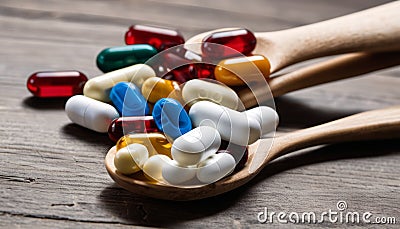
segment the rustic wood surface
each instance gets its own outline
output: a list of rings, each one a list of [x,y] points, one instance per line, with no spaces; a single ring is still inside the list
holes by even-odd
[[[39,70],[78,69],[93,77],[99,74],[94,60],[98,52],[104,48],[123,44],[123,34],[129,25],[135,23],[162,25],[180,29],[186,38],[209,29],[232,26],[242,26],[254,31],[269,31],[283,29],[332,18],[380,4],[388,1],[374,0],[302,0],[212,1],[154,0],[120,1],[91,0],[61,1],[39,0],[1,0],[0,5],[0,124],[0,227],[84,228],[93,227],[122,227],[129,225],[167,227],[265,227],[257,222],[257,213],[267,206],[270,211],[300,212],[313,211],[320,213],[329,209],[336,210],[336,203],[340,200],[346,201],[349,210],[361,212],[370,211],[375,216],[395,216],[399,225],[400,217],[400,145],[398,140],[359,142],[318,147],[297,152],[271,163],[264,171],[245,187],[217,197],[193,202],[181,202],[163,201],[134,195],[118,187],[107,174],[103,162],[105,154],[112,144],[106,135],[98,134],[70,123],[63,110],[65,99],[42,100],[31,97],[25,86],[28,75]],[[319,124],[359,112],[400,104],[400,68],[396,67],[359,77],[299,91],[281,97],[275,100],[281,119],[279,131],[284,132]],[[324,223],[316,226],[343,227],[343,224]],[[282,226],[276,222],[271,226]],[[298,225],[305,228],[311,225]]]

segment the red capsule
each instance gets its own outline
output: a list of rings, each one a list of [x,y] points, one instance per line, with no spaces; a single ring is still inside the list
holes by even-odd
[[[44,98],[57,97],[70,97],[79,94],[83,94],[83,88],[84,84],[88,81],[87,77],[82,73],[78,71],[55,71],[37,72],[33,74],[28,78],[27,83],[27,87],[30,92],[35,96]]]
[[[154,47],[159,51],[167,49],[174,46],[182,44],[185,42],[183,37],[179,31],[171,29],[155,27],[151,26],[139,25],[132,25],[125,34],[125,43],[129,45],[134,44],[148,44]]]
[[[202,63],[194,63],[195,74],[195,78],[202,79],[206,78],[207,79],[215,79],[214,72],[216,66],[214,64]]]
[[[236,163],[235,171],[241,170],[245,165],[248,159],[248,150],[246,146],[242,146],[231,143],[227,141],[222,141],[219,150],[218,149],[217,153],[227,153],[231,154],[234,158],[237,164]]]
[[[256,38],[252,32],[246,29],[237,29],[233,30],[217,32],[213,33],[203,39],[203,43],[201,48],[203,55],[207,58],[225,58],[229,57],[238,56],[238,52],[244,55],[249,55],[254,49],[256,45]],[[212,43],[220,44],[221,45],[216,45]],[[230,48],[223,47],[225,46]]]
[[[133,117],[124,117],[118,118],[113,120],[109,127],[108,132],[109,137],[112,141],[116,142],[123,136],[130,133],[150,133],[159,132],[152,116],[137,116]]]

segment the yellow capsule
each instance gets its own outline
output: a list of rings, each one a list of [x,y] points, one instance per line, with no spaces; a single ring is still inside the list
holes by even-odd
[[[144,81],[143,85],[141,90],[143,95],[147,100],[148,101],[152,103],[156,103],[159,99],[164,98],[171,97],[175,99],[176,99],[175,96],[179,96],[181,90],[179,86],[179,83],[175,81],[163,79],[158,77],[151,77]]]
[[[162,154],[167,156],[171,158],[171,149],[172,145],[163,134],[159,133],[133,133],[124,136],[120,138],[116,144],[116,148],[117,152],[118,150],[127,146],[134,143],[138,143],[144,145],[148,149],[149,155],[150,156],[158,154]]]
[[[268,79],[270,72],[270,64],[267,58],[262,55],[252,55],[254,56],[239,57],[227,59],[220,61],[215,69],[215,79],[229,86],[238,86],[245,85],[245,82],[241,79],[243,79],[247,82],[260,80],[261,73],[265,79]]]

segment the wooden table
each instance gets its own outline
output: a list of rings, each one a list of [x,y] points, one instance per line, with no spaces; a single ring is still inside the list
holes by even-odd
[[[389,1],[357,0],[350,1],[306,0],[208,1],[158,0],[116,1],[94,0],[55,1],[47,0],[1,0],[0,5],[0,115],[1,119],[0,140],[0,226],[5,228],[14,227],[67,227],[78,228],[135,225],[170,227],[238,227],[262,226],[257,220],[257,213],[267,207],[269,211],[299,212],[312,211],[320,213],[329,209],[337,210],[336,203],[341,200],[348,202],[348,210],[361,212],[370,211],[375,216],[394,216],[400,222],[400,145],[398,140],[374,142],[361,142],[318,147],[301,151],[271,163],[257,178],[244,187],[221,196],[204,200],[189,202],[162,201],[134,195],[118,187],[108,175],[103,164],[104,156],[113,143],[106,137],[70,123],[64,111],[65,99],[41,100],[32,97],[25,87],[27,76],[38,70],[78,69],[93,77],[100,74],[95,64],[95,56],[105,47],[123,45],[123,35],[130,24],[137,23],[175,27],[182,31],[186,38],[203,31],[220,27],[241,26],[254,31],[266,31],[283,29],[323,20],[353,12]],[[315,125],[363,111],[399,104],[400,98],[400,67],[317,87],[289,94],[276,99],[276,106],[281,118],[279,132]],[[323,223],[327,226],[343,227],[343,224]],[[276,222],[271,226],[283,226]]]

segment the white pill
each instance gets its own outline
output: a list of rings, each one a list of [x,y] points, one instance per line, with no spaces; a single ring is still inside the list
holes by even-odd
[[[266,136],[271,133],[273,133],[278,125],[279,121],[279,117],[276,111],[273,109],[269,107],[265,106],[259,106],[246,111],[245,112],[248,116],[249,117],[255,118],[260,124],[261,128],[261,136]]]
[[[110,105],[93,99],[82,95],[76,95],[68,99],[65,108],[67,115],[71,121],[77,124],[92,130],[103,133],[106,133],[110,124],[114,119],[119,117],[119,113],[114,107]]]
[[[220,134],[222,139],[231,142],[235,144],[244,146],[253,143],[260,138],[261,134],[261,128],[259,123],[256,119],[249,117],[243,112],[239,112],[219,105],[208,101],[201,101],[196,103],[190,108],[189,115],[191,119],[194,126],[210,126],[216,128]]]
[[[119,82],[130,82],[134,83],[137,87],[141,88],[142,85],[145,80],[151,77],[155,77],[156,75],[154,71],[150,66],[143,64],[138,64],[110,72],[109,72],[100,76],[95,77],[87,81],[84,87],[83,92],[84,95],[100,101],[106,102],[110,102],[109,94],[112,87]]]
[[[162,167],[171,160],[168,156],[159,154],[151,156],[144,164],[143,167],[143,172],[148,176],[155,180],[159,181],[163,181],[162,172]]]
[[[114,164],[116,168],[120,173],[128,175],[136,172],[140,170],[140,169],[148,158],[149,154],[146,147],[145,146],[141,144],[134,143],[120,149],[116,154],[114,158]]]
[[[163,165],[162,169],[162,173],[163,179],[167,182],[172,185],[178,185],[188,181],[194,178],[196,175],[197,168],[193,166],[187,167],[182,166],[177,163],[176,161],[172,160],[169,161]]]
[[[200,126],[175,139],[172,145],[171,152],[172,158],[176,161],[181,165],[185,166],[194,165],[198,163],[213,154],[217,152],[220,146],[221,142],[221,136],[215,128],[207,126]]]
[[[188,103],[189,105],[193,104],[198,101],[207,100],[224,106],[235,110],[237,109],[240,101],[238,95],[230,88],[224,85],[207,81],[205,80],[194,79],[185,83],[182,92],[182,97],[185,103]]]
[[[224,177],[230,174],[234,169],[236,165],[235,160],[232,155],[231,155],[227,153],[219,153],[209,157],[198,165],[197,173],[196,173],[198,180],[199,180],[204,183],[212,183],[219,180]]]

